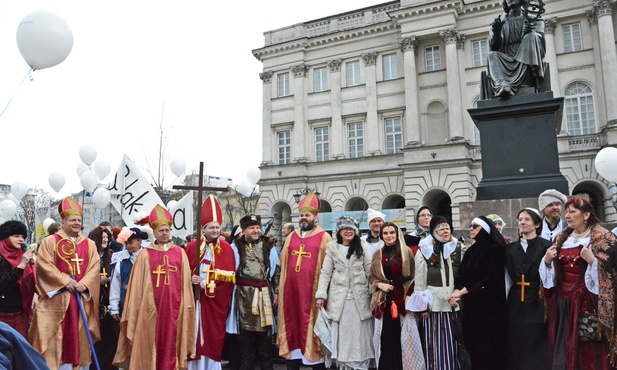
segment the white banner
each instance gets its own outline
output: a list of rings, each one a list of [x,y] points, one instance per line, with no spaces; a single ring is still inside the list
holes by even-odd
[[[192,235],[193,233],[193,192],[190,191],[172,207],[169,210],[173,218],[171,236],[180,238],[184,241],[187,235]]]

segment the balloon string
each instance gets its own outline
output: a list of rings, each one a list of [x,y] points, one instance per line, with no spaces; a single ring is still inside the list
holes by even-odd
[[[27,73],[23,78],[20,83],[12,97],[9,100],[0,114],[0,117],[3,117],[2,116],[10,104],[25,80],[26,78],[30,76],[30,80],[32,81],[32,79],[33,79],[31,75],[34,69],[30,68]]]

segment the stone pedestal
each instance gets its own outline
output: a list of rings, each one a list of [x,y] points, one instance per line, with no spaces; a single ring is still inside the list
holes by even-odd
[[[469,114],[480,131],[483,177],[477,188],[476,200],[487,200],[537,197],[543,191],[550,188],[556,189],[565,194],[569,194],[567,180],[560,172],[557,145],[557,135],[560,129],[563,109],[563,98],[554,98],[552,92],[543,92],[511,97],[507,100],[495,99],[478,101],[477,108],[468,109]]]

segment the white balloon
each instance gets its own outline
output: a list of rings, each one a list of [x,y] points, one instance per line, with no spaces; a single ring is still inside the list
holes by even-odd
[[[43,226],[45,230],[47,230],[51,224],[52,224],[56,222],[53,218],[46,218],[43,222]]]
[[[253,187],[254,186],[247,181],[248,180],[242,180],[238,185],[237,190],[243,195],[247,197],[249,197],[252,193]]]
[[[173,174],[179,177],[185,172],[186,164],[186,163],[183,159],[175,158],[177,159],[172,159],[170,163],[170,168]]]
[[[82,185],[83,189],[87,191],[87,192],[91,192],[96,188],[97,184],[97,179],[96,175],[93,171],[89,170],[86,170],[80,177],[80,184]]]
[[[107,161],[101,160],[97,160],[94,165],[94,169],[95,173],[100,180],[103,180],[109,173],[111,169],[110,165]]]
[[[65,184],[66,180],[65,176],[62,173],[58,172],[53,172],[49,174],[48,181],[49,185],[51,186],[54,191],[59,192]]]
[[[259,168],[255,167],[253,168],[249,168],[247,171],[247,178],[250,183],[255,184],[260,180],[261,176],[261,172]]]
[[[605,179],[610,182],[617,182],[617,148],[611,147],[606,147],[599,151],[595,158],[595,166],[598,173]]]
[[[91,146],[87,145],[85,145],[80,148],[79,153],[80,158],[85,165],[89,166],[95,161],[97,156],[97,152],[95,148]]]
[[[85,172],[89,170],[88,166],[82,162],[79,162],[76,169],[78,176],[81,177],[81,175]]]
[[[24,183],[20,181],[16,181],[12,184],[11,189],[11,194],[13,194],[18,201],[22,201],[20,200],[27,194],[28,190],[28,186]]]
[[[10,200],[17,205],[21,204],[20,203],[20,199],[19,201],[13,194],[9,194],[6,198]]]
[[[52,67],[59,64],[67,58],[71,51],[73,46],[73,35],[67,23],[63,18],[56,14],[45,10],[39,10],[28,14],[21,21],[17,28],[16,40],[20,53],[28,65],[34,70]]]
[[[12,201],[8,199],[6,199],[0,202],[0,217],[1,217],[6,221],[12,219],[16,212],[17,208],[16,204]]]
[[[93,199],[95,207],[96,208],[101,209],[106,207],[110,202],[110,193],[108,189],[102,187],[97,189],[96,189],[93,194]]]
[[[170,210],[177,204],[177,201],[175,200],[170,200],[167,204],[167,209]]]

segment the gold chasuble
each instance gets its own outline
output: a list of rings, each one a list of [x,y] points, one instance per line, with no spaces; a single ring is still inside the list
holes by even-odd
[[[279,286],[278,325],[278,336],[277,341],[280,356],[288,359],[292,357],[292,350],[299,350],[306,359],[312,362],[318,361],[323,355],[319,338],[315,335],[313,329],[318,313],[315,304],[315,295],[317,288],[321,269],[326,249],[326,244],[332,240],[331,236],[323,230],[320,226],[316,226],[313,230],[303,237],[300,229],[289,235],[282,249],[280,257],[281,271]]]
[[[120,325],[121,333],[113,365],[126,369],[145,370],[187,369],[187,356],[191,354],[191,350],[195,334],[194,318],[195,314],[189,262],[183,249],[170,243],[166,244],[169,249],[165,251],[163,245],[152,243],[140,253],[135,262],[128,286],[125,304]]]

